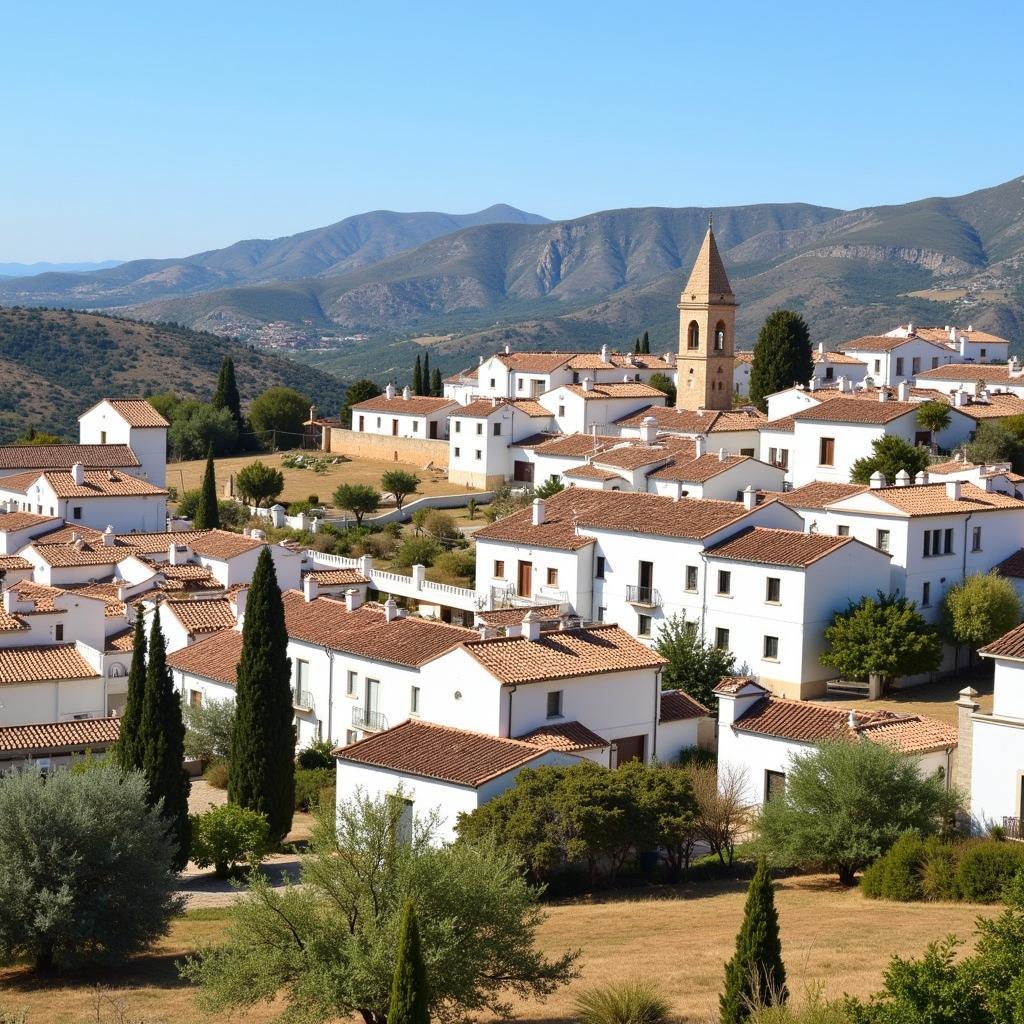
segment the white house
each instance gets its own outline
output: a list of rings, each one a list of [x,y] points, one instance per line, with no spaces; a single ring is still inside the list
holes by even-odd
[[[156,487],[163,488],[166,482],[167,439],[168,423],[147,401],[139,399],[104,399],[79,416],[80,442],[84,445],[101,445],[128,446],[142,468],[138,475]]]
[[[103,444],[0,445],[0,477],[29,471],[60,470],[68,471],[76,464],[80,464],[87,470],[112,470],[138,476],[142,474],[141,463],[128,444]]]
[[[537,401],[553,415],[556,429],[565,434],[592,432],[613,433],[613,426],[619,420],[635,412],[643,406],[665,406],[665,394],[650,385],[625,380],[619,383],[596,384],[585,376],[581,383],[560,385],[540,395]]]
[[[980,330],[976,331],[972,325],[965,330],[949,325],[942,327],[916,327],[912,324],[907,324],[886,333],[888,337],[914,337],[941,345],[950,350],[957,362],[1004,363],[1008,359],[1009,340]]]
[[[100,671],[101,650],[93,650],[80,643],[51,643],[30,646],[0,647],[0,726],[20,726],[88,718],[102,718],[109,714],[106,704],[104,679]]]
[[[383,394],[352,406],[352,430],[356,432],[405,438],[443,440],[446,436],[447,417],[457,404],[452,399],[413,395],[408,387],[399,392],[390,383]]]
[[[754,408],[729,410],[689,409],[677,407],[647,406],[616,421],[615,426],[622,435],[628,437],[640,437],[646,421],[653,416],[658,433],[677,435],[693,439],[700,437],[706,437],[706,450],[713,451],[723,448],[729,453],[756,456],[758,452],[758,431],[767,418]]]
[[[939,775],[949,786],[954,752],[957,746],[957,729],[922,715],[904,715],[887,711],[856,711],[835,705],[793,700],[773,696],[751,679],[731,676],[715,687],[719,702],[718,737],[718,764],[732,767],[743,779],[746,805],[762,805],[783,789],[794,758],[809,753],[820,743],[832,740],[865,741],[889,744],[915,761],[922,776]]]
[[[1024,367],[1014,359],[1008,363],[993,365],[960,362],[940,365],[936,368],[916,374],[917,383],[922,386],[950,393],[966,388],[972,390],[986,388],[994,392],[1005,392],[1024,397]]]
[[[876,384],[894,387],[902,382],[911,381],[923,372],[934,370],[952,361],[953,355],[944,345],[929,341],[916,335],[902,337],[886,336],[868,336],[846,342],[838,346],[841,352],[865,365],[868,374]]]

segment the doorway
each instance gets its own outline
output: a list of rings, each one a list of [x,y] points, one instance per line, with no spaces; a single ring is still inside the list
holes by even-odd
[[[616,767],[632,760],[644,761],[646,738],[645,734],[635,736],[618,738],[614,742],[616,754]]]
[[[522,597],[532,597],[532,562],[526,561],[518,561],[518,594]]]

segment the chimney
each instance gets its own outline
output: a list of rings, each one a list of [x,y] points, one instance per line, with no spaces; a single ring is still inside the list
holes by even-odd
[[[961,490],[962,482],[959,480],[948,480],[945,484],[946,494],[947,498],[952,501],[959,501],[961,498]]]
[[[823,358],[825,349],[823,342],[819,342],[817,346],[818,355]]]
[[[743,505],[746,510],[752,510],[756,507],[757,501],[757,497],[756,492],[752,485],[747,485],[743,491]]]
[[[948,333],[950,341],[956,341],[956,331],[954,326],[948,326],[945,328]]]
[[[895,483],[897,487],[905,487],[911,485],[911,478],[909,472],[905,469],[900,469],[895,476]]]
[[[484,623],[480,623],[478,626],[479,639],[484,640],[488,640],[492,638],[496,635],[495,631]]]
[[[545,524],[545,501],[541,498],[534,498],[532,505],[532,525],[539,526]]]
[[[904,380],[899,383],[897,390],[898,401],[905,402],[909,400],[910,392],[910,387],[908,382]]]
[[[362,592],[356,588],[351,588],[345,592],[345,603],[348,612],[353,612],[361,606],[362,602]]]
[[[234,592],[229,602],[233,605],[236,621],[235,629],[241,630],[244,623],[244,618],[248,592],[248,587],[241,587]]]
[[[866,375],[863,379],[861,384],[862,390],[868,390],[874,387],[874,378],[870,375]]]
[[[411,392],[409,387],[405,386],[402,390],[402,399],[407,402],[410,398]]]
[[[953,395],[953,403],[955,408],[961,408],[966,404],[967,392],[961,387],[956,390]]]
[[[70,472],[73,483],[79,486],[83,485],[85,481],[85,469],[83,464],[79,463],[76,463],[72,465]]]
[[[718,453],[718,461],[723,464],[726,460],[726,453],[724,448],[719,448]]]
[[[102,535],[102,543],[104,547],[113,547],[115,542],[115,537],[112,525],[108,524]]]
[[[885,404],[889,399],[889,393],[887,388],[881,387],[878,392],[878,401]]]
[[[909,323],[907,330],[907,336],[912,338],[915,334],[915,329],[913,323]]]
[[[392,596],[389,595],[388,599],[384,604],[385,617],[387,622],[391,622],[399,617],[399,610],[397,604]]]
[[[582,388],[585,393],[591,391],[592,387],[591,379],[588,377],[584,377],[582,381]]]
[[[887,486],[887,482],[886,478],[880,471],[876,470],[870,477],[870,489],[880,489]]]
[[[504,354],[509,355],[510,353],[510,345],[506,343],[504,347]]]
[[[522,621],[523,625],[522,635],[532,642],[536,642],[540,639],[541,627],[541,616],[536,610],[532,609],[527,612]]]
[[[625,383],[632,383],[632,377],[628,373],[623,375],[622,382]]]
[[[917,473],[914,481],[916,485],[925,485],[929,483],[929,474],[925,469]]]
[[[395,397],[395,388],[393,384],[389,382],[386,387],[385,392],[386,398],[389,400],[393,400]]]
[[[985,403],[991,403],[991,394],[990,390],[986,387],[982,387],[980,391],[978,396],[981,401]]]
[[[847,379],[844,375],[839,375],[837,382],[838,386],[838,390],[842,393],[846,393],[849,389],[849,383]]]
[[[817,390],[818,382],[816,377],[812,376],[808,382],[808,389],[811,393]]]
[[[849,709],[847,723],[850,730],[853,731],[857,730],[859,724],[859,720],[856,712],[853,708]]]
[[[308,572],[303,578],[303,590],[304,598],[307,603],[315,600],[319,594],[319,585],[312,572]]]
[[[967,339],[965,336],[961,336],[958,343],[958,352],[961,357],[966,358],[967,354]]]
[[[657,424],[656,419],[652,416],[648,416],[643,419],[640,428],[640,439],[643,444],[650,445],[654,444],[656,440],[657,430]]]
[[[607,344],[601,346],[600,355],[602,362],[607,363],[609,362],[609,352]]]

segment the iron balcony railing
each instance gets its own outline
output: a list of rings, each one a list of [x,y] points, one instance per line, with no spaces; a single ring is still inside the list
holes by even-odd
[[[386,717],[379,712],[358,707],[352,707],[352,725],[359,729],[367,731],[383,731],[388,729],[388,723]]]
[[[307,690],[301,690],[293,689],[293,706],[300,709],[308,710],[313,708],[314,704],[312,691]]]
[[[626,598],[628,603],[648,607],[660,607],[662,604],[662,598],[658,590],[652,587],[648,587],[636,585],[628,585]]]
[[[1024,828],[1020,818],[1003,816],[1003,829],[1005,834],[1008,839],[1017,840],[1024,840]]]

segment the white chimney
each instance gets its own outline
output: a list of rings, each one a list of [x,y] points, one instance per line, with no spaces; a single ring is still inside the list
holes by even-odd
[[[650,445],[655,443],[657,432],[657,424],[656,419],[652,416],[648,416],[643,419],[640,428],[640,439],[643,444]]]
[[[495,631],[484,623],[480,623],[478,626],[479,639],[484,640],[488,640],[496,636]]]
[[[622,382],[624,383],[628,383],[632,382],[632,378],[628,373],[623,375]]]
[[[973,325],[969,325],[968,330],[968,334],[973,333]]]
[[[392,383],[388,383],[385,390],[385,395],[388,400],[393,400],[395,397],[395,388]]]
[[[952,326],[947,326],[946,329],[949,335],[949,341],[956,341],[956,329]]]
[[[887,486],[887,482],[886,478],[880,471],[876,470],[870,477],[870,489],[879,489]]]
[[[824,356],[825,348],[823,342],[818,342],[817,349],[819,356]]]
[[[945,485],[947,499],[954,501],[959,501],[961,498],[961,480],[948,480]]]
[[[399,617],[399,612],[397,604],[392,596],[389,596],[387,600],[384,604],[385,617],[387,622],[391,622]]]
[[[504,353],[507,355],[511,354],[510,353],[510,345],[506,343],[504,347]]]
[[[234,592],[229,602],[233,605],[236,621],[235,629],[241,630],[243,626],[248,592],[248,587],[241,587]]]
[[[694,458],[700,458],[705,454],[706,446],[706,437],[703,435],[697,435],[694,439]]]
[[[262,541],[266,541],[266,533],[264,530],[257,528],[253,528],[249,534],[250,538],[255,540]]]
[[[532,505],[532,525],[539,526],[545,524],[545,501],[541,498],[534,498]]]
[[[600,354],[602,362],[607,363],[609,362],[609,352],[607,344],[601,346]]]
[[[838,386],[838,390],[842,393],[846,393],[849,389],[849,383],[847,379],[844,375],[839,375],[837,382]]]
[[[905,469],[900,469],[895,476],[895,483],[897,487],[905,487],[911,485],[911,478],[909,472]]]
[[[104,547],[113,547],[115,543],[115,537],[112,525],[108,524],[102,535],[102,543]]]
[[[908,381],[901,381],[898,386],[897,390],[897,394],[899,401],[904,402],[908,401],[910,396],[910,387]]]
[[[886,403],[889,399],[889,393],[887,388],[883,387],[878,390],[878,398],[879,402]]]
[[[982,387],[979,393],[979,398],[982,402],[989,403],[991,400],[991,394],[990,390],[986,387]]]
[[[914,479],[915,485],[925,485],[929,483],[929,474],[925,469],[917,473]]]
[[[914,324],[910,323],[909,322],[907,330],[907,336],[910,337],[914,336],[915,332]]]
[[[582,381],[582,387],[583,391],[588,392],[592,389],[592,385],[590,377],[584,377]]]
[[[319,585],[312,572],[308,572],[303,578],[303,590],[304,598],[307,603],[315,600],[319,594]]]
[[[850,709],[848,715],[848,726],[851,731],[855,731],[859,725],[859,720],[856,712],[854,709]]]
[[[85,481],[85,466],[79,462],[72,465],[70,472],[73,483],[79,486],[83,485]]]
[[[542,616],[535,610],[532,609],[527,612],[522,621],[523,627],[522,634],[530,641],[535,642],[540,639]]]
[[[409,386],[404,386],[402,392],[402,399],[407,402],[410,398],[411,392]]]
[[[362,591],[356,588],[351,588],[345,592],[345,600],[347,611],[352,612],[358,609],[362,603]]]
[[[718,451],[718,461],[723,464],[726,460],[726,453],[724,448],[720,448]]]
[[[961,387],[956,390],[953,395],[953,403],[955,407],[960,408],[966,404],[967,396],[966,390]]]
[[[756,492],[752,485],[747,485],[743,491],[743,502],[745,509],[750,510],[755,509],[757,502],[757,497]]]
[[[811,393],[817,390],[818,382],[816,377],[812,376],[808,382],[808,389]]]
[[[961,336],[959,340],[958,347],[958,351],[960,356],[966,358],[967,354],[967,337]]]
[[[874,380],[872,376],[866,375],[863,380],[861,385],[863,390],[867,390],[871,389],[874,385]]]

